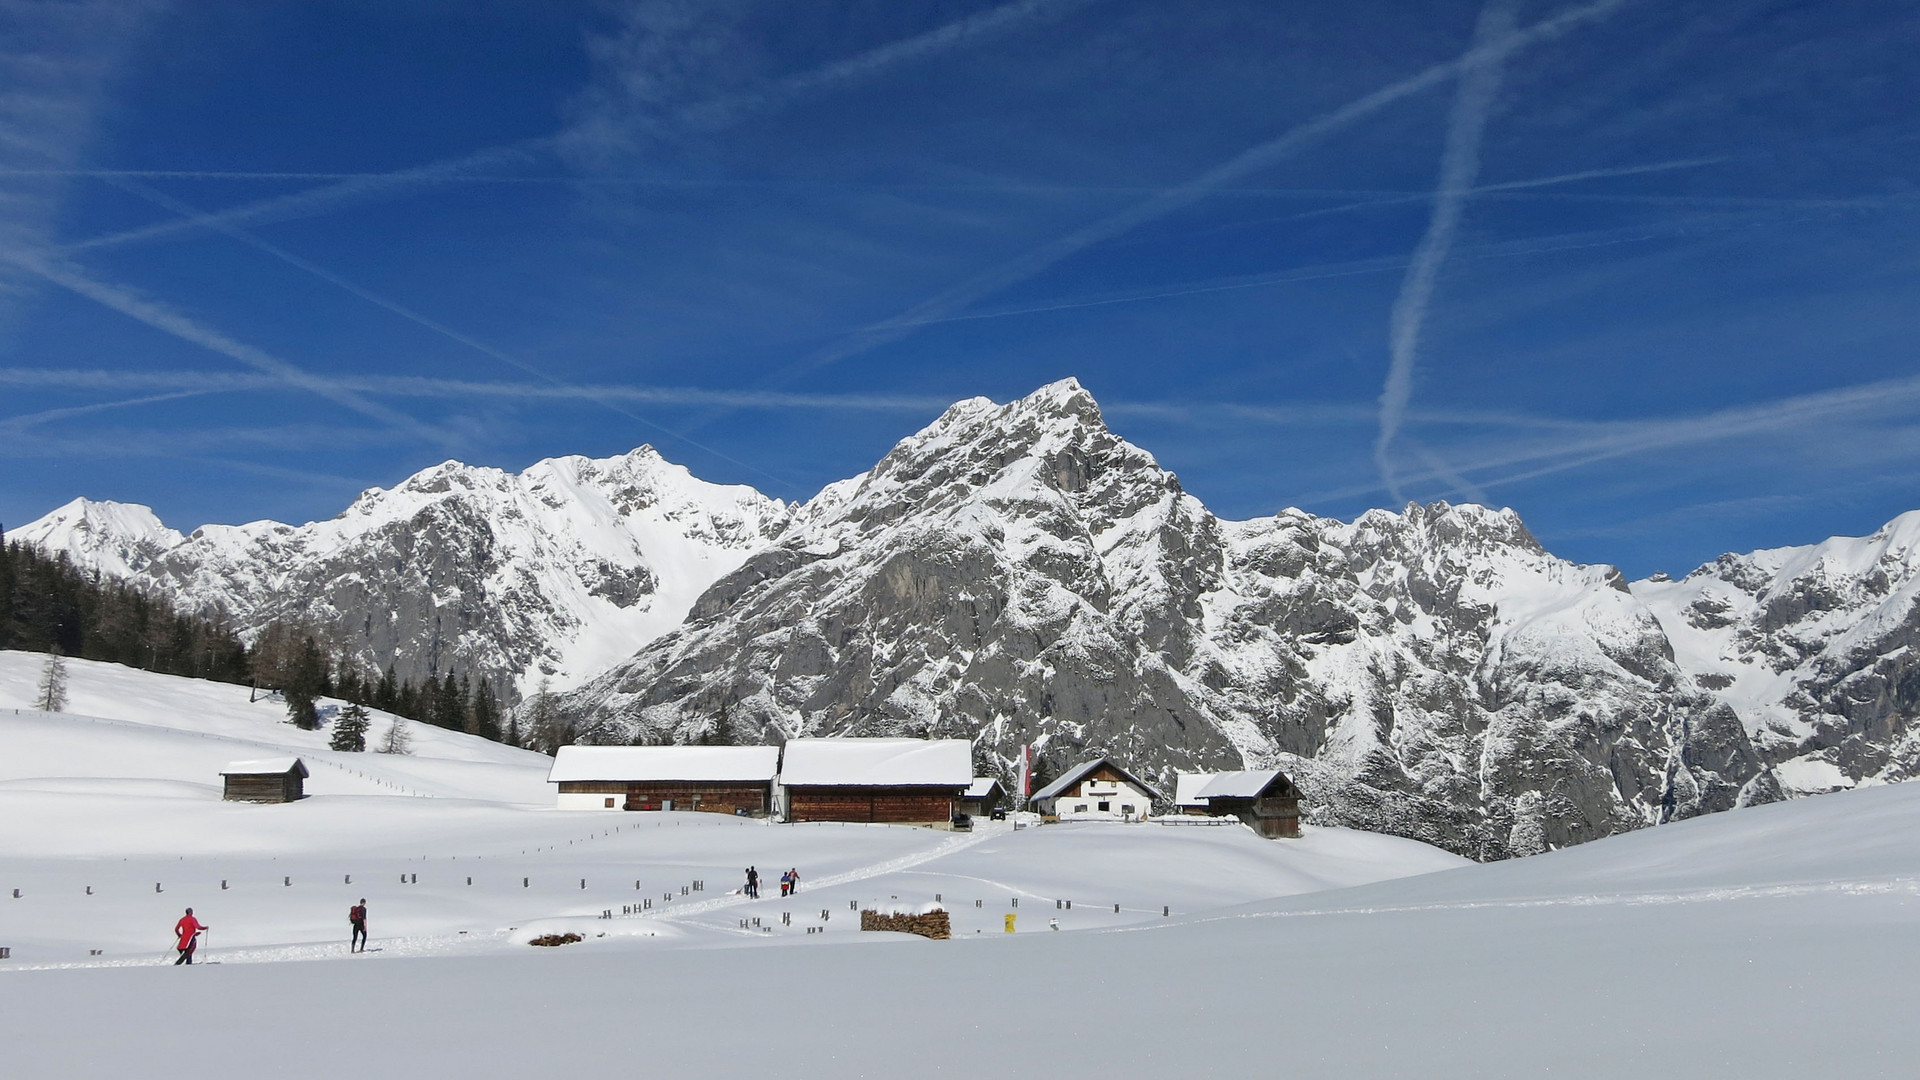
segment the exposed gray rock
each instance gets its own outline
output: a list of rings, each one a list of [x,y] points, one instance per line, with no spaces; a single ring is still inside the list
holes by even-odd
[[[1313,819],[1402,833],[1483,858],[1532,852],[1765,797],[1764,768],[1735,716],[1680,671],[1659,625],[1613,568],[1577,566],[1548,556],[1512,512],[1439,504],[1342,523],[1294,511],[1249,523],[1217,520],[1147,453],[1108,432],[1091,397],[1070,380],[1003,407],[981,399],[958,404],[862,476],[834,485],[797,510],[785,533],[695,603],[687,624],[567,698],[564,708],[597,741],[774,740],[808,734],[939,734],[976,738],[985,764],[1004,769],[1029,742],[1054,769],[1089,753],[1114,753],[1163,782],[1177,769],[1282,764],[1306,790]]]

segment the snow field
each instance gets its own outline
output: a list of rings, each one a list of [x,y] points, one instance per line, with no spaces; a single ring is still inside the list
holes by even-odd
[[[266,752],[327,753],[238,690],[70,661],[76,700],[117,717],[11,712],[38,659],[0,653],[0,946],[0,1055],[9,1076],[222,1077],[272,1072],[289,1078],[552,1075],[578,1071],[842,1078],[976,1074],[1051,1076],[1097,1068],[1300,1077],[1911,1077],[1920,1047],[1910,1011],[1920,978],[1920,785],[1878,786],[1696,819],[1484,867],[1396,838],[1312,828],[1300,842],[1264,842],[1239,827],[1072,824],[963,834],[879,826],[775,825],[696,814],[559,813],[541,791],[546,759],[425,729],[415,758],[336,754],[363,775],[317,767],[312,798],[286,807],[219,803],[217,765]],[[852,905],[922,910],[937,893],[955,918],[954,942],[857,932]],[[171,923],[188,903],[212,926],[208,967],[166,968]],[[376,953],[347,957],[345,908],[367,896]],[[551,950],[521,944],[547,930],[577,930],[586,941]],[[749,862],[763,873],[763,900],[733,894]],[[783,902],[776,877],[798,865],[804,891]],[[595,917],[651,897],[641,916]]]
[[[207,955],[228,962],[346,957],[346,907],[365,896],[379,957],[512,951],[536,933],[573,929],[599,948],[824,943],[858,938],[858,908],[919,910],[939,901],[951,910],[956,936],[1003,934],[1003,915],[1016,912],[1020,931],[1106,929],[1270,897],[1461,865],[1459,858],[1407,840],[1320,829],[1298,843],[1272,844],[1239,827],[1059,826],[1022,830],[983,821],[975,833],[828,823],[780,825],[693,813],[578,813],[553,810],[545,757],[416,724],[413,756],[325,751],[326,734],[288,727],[279,702],[248,702],[248,690],[69,660],[73,712],[52,715],[24,709],[44,657],[0,652],[0,944],[13,949],[8,968],[165,963],[170,928],[186,905],[212,926]],[[221,802],[219,771],[229,760],[297,752],[311,768],[307,799],[283,806]],[[802,893],[783,902],[776,880],[788,866],[801,870]],[[746,865],[761,868],[762,899],[738,896]]]

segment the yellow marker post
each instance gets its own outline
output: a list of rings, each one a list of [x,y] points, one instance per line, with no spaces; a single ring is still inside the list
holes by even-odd
[[[1017,915],[1013,913],[1004,914],[1004,928],[1006,933],[1014,933]]]

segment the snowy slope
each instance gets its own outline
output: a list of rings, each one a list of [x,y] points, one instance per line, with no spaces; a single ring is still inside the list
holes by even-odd
[[[993,873],[1044,864],[1060,873],[1086,909],[1090,889],[1126,885],[1121,863],[1102,861],[1099,845],[1180,832],[1128,826],[1051,827],[988,839],[913,869],[947,865],[965,873],[927,879],[966,915],[975,892],[1019,915],[1018,933],[963,934],[944,944],[890,935],[786,931],[777,899],[725,909],[729,921],[708,932],[670,918],[555,921],[587,930],[583,944],[543,951],[470,939],[429,961],[383,964],[394,952],[297,968],[255,963],[247,948],[221,949],[217,935],[287,888],[201,892],[222,967],[162,971],[151,947],[141,968],[0,972],[0,1044],[23,1075],[235,1076],[269,1052],[285,1077],[549,1074],[627,1069],[642,1046],[649,1072],[687,1076],[722,1071],[801,1078],[973,1074],[986,1067],[1015,1076],[1056,1076],[1087,1067],[1088,1055],[1185,1074],[1347,1077],[1910,1076],[1920,1037],[1907,1018],[1920,964],[1920,787],[1882,787],[1701,818],[1537,857],[1133,921],[1087,932],[1051,932],[1044,922],[1067,912],[994,893]],[[502,1023],[497,1003],[503,996],[543,1003],[534,1021]],[[395,884],[373,899],[375,926],[405,895]],[[1031,856],[976,863],[1013,842],[1036,844]],[[755,913],[776,929],[740,930],[736,913]],[[920,989],[938,1001],[903,1009],[899,996]],[[352,889],[333,887],[336,925]]]
[[[763,544],[784,521],[785,507],[749,488],[707,484],[645,447],[612,459],[568,457],[542,461],[518,474],[448,462],[417,474],[391,490],[369,489],[335,519],[298,526],[265,521],[236,526],[208,525],[183,538],[163,528],[145,507],[78,501],[11,534],[50,550],[67,550],[80,563],[151,586],[187,610],[230,616],[249,640],[274,621],[313,626],[376,668],[392,663],[403,678],[458,672],[528,693],[545,677],[562,688],[597,672],[678,624],[698,594]]]
[[[819,913],[877,904],[918,907],[945,893],[963,933],[997,930],[1006,911],[1077,898],[1078,909],[1058,913],[1068,931],[1127,925],[1253,900],[1459,866],[1460,858],[1402,839],[1318,828],[1298,843],[1274,844],[1239,826],[1010,829],[1002,822],[962,834],[906,827],[772,824],[700,814],[606,814],[555,811],[544,757],[409,722],[417,752],[407,757],[324,750],[327,733],[291,729],[278,702],[247,702],[248,690],[85,662],[69,662],[75,712],[52,714],[21,708],[41,658],[7,651],[0,662],[0,887],[23,892],[0,926],[17,968],[48,965],[152,963],[154,931],[191,903],[215,926],[227,962],[344,957],[337,939],[342,900],[370,899],[384,956],[510,952],[541,929],[582,929],[669,946],[780,944],[817,927],[858,941],[857,919],[819,919]],[[219,772],[228,762],[278,753],[300,755],[312,773],[304,801],[270,807],[221,801]],[[756,863],[770,882],[788,867],[803,867],[805,904],[750,901],[735,892],[742,867]],[[773,923],[781,910],[804,919],[742,935],[742,916]]]

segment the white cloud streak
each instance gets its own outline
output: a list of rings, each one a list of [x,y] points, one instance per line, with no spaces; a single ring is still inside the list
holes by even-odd
[[[1087,225],[941,291],[892,318],[863,329],[776,372],[762,384],[779,385],[813,371],[903,339],[920,326],[945,320],[980,300],[1033,277],[1075,255],[1191,205],[1217,191],[1273,165],[1327,135],[1340,131],[1395,103],[1425,91],[1483,63],[1559,37],[1622,6],[1628,0],[1595,0],[1493,41],[1478,43],[1465,54],[1383,87],[1292,128],[1179,185]]]
[[[1420,336],[1437,280],[1459,226],[1468,194],[1477,182],[1484,131],[1502,79],[1505,62],[1512,49],[1493,46],[1512,39],[1516,18],[1516,0],[1487,0],[1475,29],[1475,51],[1480,57],[1464,70],[1449,119],[1430,225],[1417,246],[1389,318],[1389,369],[1380,399],[1379,428],[1373,451],[1376,466],[1391,497],[1397,502],[1404,498],[1394,470],[1392,454],[1411,397]]]
[[[675,406],[721,406],[741,409],[898,412],[939,412],[952,403],[948,398],[875,394],[820,394],[607,384],[591,385],[473,381],[407,376],[340,376],[329,381],[351,392],[383,396],[442,399],[621,401],[636,404]],[[287,383],[278,377],[225,372],[185,371],[125,371],[106,369],[0,367],[0,386],[77,390],[139,389],[185,393],[267,392],[287,389]]]
[[[66,245],[57,253],[64,255],[174,237],[219,224],[233,225],[260,224],[306,217],[395,191],[452,182],[470,170],[529,160],[548,140],[539,139],[483,149],[460,157],[388,173],[355,175],[344,181],[192,217],[170,220]]]
[[[1479,451],[1470,460],[1456,464],[1459,475],[1504,470],[1494,477],[1477,481],[1478,487],[1488,490],[1619,458],[1684,447],[1749,439],[1844,422],[1854,426],[1882,416],[1909,420],[1920,403],[1920,376],[1867,383],[1700,414],[1644,420],[1593,423],[1584,431],[1569,431],[1545,440],[1522,442]],[[1339,499],[1374,495],[1386,490],[1382,482],[1320,492],[1311,499]],[[1402,482],[1447,481],[1440,473],[1429,469],[1401,476]]]
[[[315,376],[293,364],[198,323],[161,304],[91,278],[68,264],[13,252],[0,252],[0,258],[44,279],[163,332],[216,353],[348,409],[429,442],[450,447],[460,442],[448,433],[365,398],[331,380]]]
[[[702,126],[719,126],[737,122],[749,115],[772,111],[802,97],[827,92],[901,66],[973,44],[983,38],[1012,30],[1042,19],[1057,18],[1098,0],[1020,0],[950,22],[927,32],[872,49],[857,56],[781,79],[759,88],[689,106],[679,113],[680,122]]]

